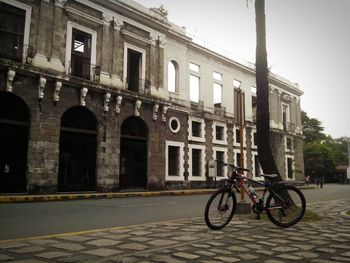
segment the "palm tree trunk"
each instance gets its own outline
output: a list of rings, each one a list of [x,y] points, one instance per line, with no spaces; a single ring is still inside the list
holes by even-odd
[[[257,41],[256,52],[256,73],[257,95],[257,141],[259,161],[264,173],[272,173],[279,174],[279,172],[272,154],[270,142],[270,123],[269,100],[269,94],[268,71],[267,63],[266,40],[265,13],[265,0],[255,0],[256,29],[256,37]],[[280,177],[277,181],[281,181]]]

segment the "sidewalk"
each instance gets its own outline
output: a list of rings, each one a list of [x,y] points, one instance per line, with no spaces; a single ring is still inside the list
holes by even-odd
[[[67,233],[56,235],[15,240],[0,241],[0,262],[26,263],[61,262],[129,262],[149,263],[156,262],[176,263],[189,262],[215,263],[230,262],[263,262],[267,263],[300,262],[313,262],[317,263],[330,262],[350,262],[350,218],[342,212],[350,210],[350,199],[308,204],[307,209],[313,210],[323,217],[322,221],[310,222],[301,222],[290,228],[282,229],[265,220],[252,220],[243,215],[235,216],[233,221],[221,231],[213,231],[207,228],[202,217],[185,220],[163,222],[74,233]]]

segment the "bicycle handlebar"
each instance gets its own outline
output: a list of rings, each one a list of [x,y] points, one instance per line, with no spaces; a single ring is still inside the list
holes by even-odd
[[[250,170],[245,168],[242,168],[233,164],[226,163],[222,161],[216,159],[215,161],[218,163],[219,163],[225,166],[229,166],[236,170],[241,171],[245,171],[250,172]]]

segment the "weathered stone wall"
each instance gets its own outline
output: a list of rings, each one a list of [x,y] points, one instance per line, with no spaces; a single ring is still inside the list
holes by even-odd
[[[102,12],[73,1],[66,1],[66,9],[55,1],[36,1],[32,8],[29,43],[34,49],[36,58],[33,63],[13,65],[10,63],[0,64],[0,91],[6,90],[7,69],[12,68],[17,72],[13,84],[13,93],[23,99],[28,106],[31,116],[27,169],[27,189],[29,193],[53,193],[57,191],[61,119],[63,114],[72,107],[80,105],[80,90],[84,87],[88,88],[85,107],[97,118],[96,190],[102,192],[119,190],[119,174],[121,126],[128,117],[135,115],[135,100],[141,100],[140,118],[146,123],[148,130],[148,140],[147,189],[207,187],[208,181],[189,181],[189,143],[205,145],[205,161],[211,161],[213,154],[213,146],[227,147],[228,162],[232,163],[234,159],[233,149],[238,147],[233,145],[233,118],[232,89],[224,89],[222,102],[226,109],[226,116],[221,118],[210,112],[209,108],[213,107],[212,94],[213,73],[218,67],[222,69],[223,79],[221,84],[225,87],[232,87],[232,80],[237,78],[242,80],[242,88],[250,88],[252,80],[251,74],[235,65],[224,62],[203,50],[187,45],[185,39],[173,34],[168,37],[170,49],[166,47],[167,32],[159,29],[160,25],[150,28],[151,21],[144,25],[139,21],[133,25],[120,20],[122,16],[113,18]],[[96,64],[101,67],[103,81],[88,81],[66,75],[63,68],[70,62],[66,61],[67,33],[67,21],[70,21],[95,31],[97,35],[96,50]],[[125,89],[124,48],[126,43],[144,50],[146,54],[144,79],[153,88],[154,94],[133,93]],[[184,142],[184,182],[165,181],[166,148],[166,141]],[[201,109],[196,112],[189,109],[188,66],[189,61],[201,63],[201,86],[205,109]],[[170,98],[164,78],[168,63],[172,59],[177,61],[179,68],[179,80],[177,93],[172,97],[182,102],[177,104]],[[285,132],[272,132],[272,149],[281,173],[285,178],[285,145],[284,140]],[[205,123],[205,142],[188,142],[188,121],[191,114],[203,119]],[[295,179],[300,180],[303,176],[303,138],[294,136]],[[227,145],[217,145],[213,143],[213,124],[215,120],[226,123],[227,131]],[[250,125],[245,131],[247,167],[252,169],[252,147],[251,129]],[[278,92],[274,91],[271,96],[272,118],[276,123],[280,122],[279,101]],[[181,128],[176,134],[169,129],[170,117],[178,117]],[[43,100],[38,101],[38,83],[40,76],[46,79]],[[61,81],[63,85],[59,94],[60,100],[55,104],[53,100],[56,81]],[[107,92],[112,93],[108,112],[104,112],[104,97]],[[115,112],[117,95],[123,98],[119,113]],[[291,112],[298,114],[300,110],[300,104],[291,104]],[[153,118],[153,108],[156,102],[159,106],[156,119]],[[164,120],[162,120],[162,109],[168,107]],[[292,121],[300,122],[298,115]],[[209,86],[211,92],[204,92]]]

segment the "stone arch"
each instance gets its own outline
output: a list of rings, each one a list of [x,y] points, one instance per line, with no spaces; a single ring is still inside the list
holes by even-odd
[[[0,192],[4,193],[25,192],[26,190],[26,174],[27,158],[30,121],[30,110],[24,101],[20,97],[9,92],[0,92],[0,170]]]
[[[120,172],[119,189],[146,189],[147,187],[148,152],[148,135],[149,131],[147,125],[140,117],[132,116],[124,120],[121,127],[120,157]]]
[[[98,122],[94,114],[85,107],[80,106],[76,106],[67,110],[62,116],[61,120],[59,154],[58,190],[59,192],[72,191],[92,191],[96,190],[96,168],[97,146],[97,134]]]

